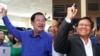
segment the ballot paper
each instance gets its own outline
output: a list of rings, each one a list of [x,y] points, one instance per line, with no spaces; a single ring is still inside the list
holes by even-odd
[[[10,56],[10,54],[11,50],[10,47],[0,47],[0,56]]]

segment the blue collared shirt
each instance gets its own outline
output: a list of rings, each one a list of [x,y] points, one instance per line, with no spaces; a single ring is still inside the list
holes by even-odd
[[[47,33],[45,31],[41,31],[40,34],[35,37],[34,36],[33,31],[31,30],[20,31],[15,28],[10,22],[11,21],[9,21],[7,16],[4,16],[3,18],[4,24],[5,24],[8,31],[15,37],[19,40],[21,41],[22,45],[22,56],[52,56],[52,37]]]

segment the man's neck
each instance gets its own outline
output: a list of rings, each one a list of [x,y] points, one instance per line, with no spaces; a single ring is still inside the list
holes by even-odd
[[[81,37],[81,39],[85,42],[86,46],[88,42],[88,38],[90,37]]]
[[[32,32],[34,33],[34,37],[38,35],[39,35],[39,33],[41,32],[37,31]]]

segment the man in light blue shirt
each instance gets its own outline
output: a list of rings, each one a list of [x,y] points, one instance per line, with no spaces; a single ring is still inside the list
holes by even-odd
[[[10,46],[6,43],[4,41],[5,38],[4,33],[1,29],[0,32],[0,47],[6,47]]]
[[[10,22],[7,16],[7,10],[3,8],[2,11],[3,18],[2,16],[2,18],[5,25],[8,31],[19,40],[20,40],[20,41],[22,44],[22,56],[52,56],[52,39],[50,35],[44,31],[45,23],[46,20],[44,15],[40,12],[38,12],[32,15],[31,20],[31,25],[33,26],[34,30],[30,30],[20,31],[15,28]]]

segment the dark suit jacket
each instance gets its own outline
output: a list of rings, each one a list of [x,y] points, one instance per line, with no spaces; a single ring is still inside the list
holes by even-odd
[[[66,53],[67,55],[68,56],[86,56],[86,54],[82,40],[81,40],[79,35],[78,34],[73,36],[74,37],[68,37],[68,33],[71,26],[71,24],[66,22],[67,21],[63,21],[63,22],[59,28],[58,33],[56,37],[56,39],[54,45],[55,51],[62,53]],[[94,56],[100,56],[100,51],[99,47],[95,45],[92,43],[93,55]]]

